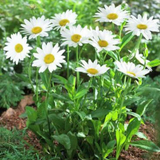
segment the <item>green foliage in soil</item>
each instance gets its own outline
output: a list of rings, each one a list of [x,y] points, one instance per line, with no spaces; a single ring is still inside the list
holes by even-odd
[[[39,154],[37,153],[33,147],[29,147],[24,139],[25,133],[26,133],[25,130],[21,131],[16,129],[14,129],[11,131],[5,128],[1,127],[0,128],[0,159],[3,160],[35,160],[33,159],[40,160],[45,160],[45,158],[40,158]],[[26,146],[30,148],[26,149]]]

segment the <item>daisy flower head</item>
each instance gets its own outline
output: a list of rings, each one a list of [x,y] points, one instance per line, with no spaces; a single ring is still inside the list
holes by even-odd
[[[44,37],[48,36],[48,33],[46,33],[52,29],[51,22],[49,19],[45,19],[45,17],[43,16],[40,17],[36,19],[35,17],[30,18],[30,20],[26,20],[25,18],[24,23],[25,24],[21,24],[22,28],[22,33],[24,33],[28,35],[29,35],[29,39],[36,38],[38,36]]]
[[[92,31],[92,35],[90,39],[89,41],[88,39],[88,43],[89,43],[98,50],[96,51],[99,52],[103,50],[110,51],[114,50],[119,49],[119,47],[115,45],[119,44],[120,40],[119,42],[119,39],[115,39],[115,35],[112,35],[112,32],[107,30],[100,31],[98,27],[97,26],[96,30],[94,30]]]
[[[83,43],[87,43],[88,38],[89,36],[87,27],[82,28],[79,24],[78,26],[72,26],[68,28],[70,29],[66,29],[66,28],[63,30],[61,30],[61,35],[63,38],[64,41],[66,41],[61,44],[63,45],[68,45],[73,47],[77,47],[78,45],[82,46]]]
[[[27,41],[27,37],[22,37],[22,36],[19,32],[15,34],[10,35],[12,36],[11,37],[7,37],[7,41],[5,45],[7,45],[4,48],[5,52],[6,50],[5,56],[6,54],[6,58],[10,58],[11,60],[17,64],[18,64],[18,62],[22,60],[26,57],[29,57],[28,53],[29,53],[32,48],[28,45]]]
[[[39,67],[40,67],[39,71],[40,72],[38,73],[43,72],[48,68],[49,72],[53,72],[52,71],[57,69],[57,66],[62,67],[61,64],[65,62],[64,58],[66,57],[61,54],[63,54],[65,50],[60,50],[60,48],[57,43],[53,48],[52,42],[48,42],[50,43],[45,44],[47,43],[42,43],[42,50],[41,48],[37,48],[37,53],[34,53],[34,57],[38,59],[34,60],[32,66]]]
[[[145,68],[141,65],[135,65],[134,63],[130,62],[127,63],[121,60],[122,61],[115,61],[115,65],[117,66],[117,70],[125,74],[126,75],[131,76],[129,77],[137,78],[137,79],[141,77],[142,78],[144,78],[146,74],[150,72],[151,71],[147,69],[143,69]]]
[[[110,68],[105,66],[107,65],[100,66],[97,62],[97,61],[96,59],[93,63],[89,58],[88,63],[86,61],[82,60],[81,61],[81,66],[83,67],[80,67],[76,68],[77,73],[78,72],[87,73],[87,74],[89,77],[98,76],[105,73],[105,72]]]
[[[150,62],[150,61],[145,58],[141,53],[140,55],[138,50],[137,49],[135,56],[135,57],[141,64],[146,65],[147,68],[151,71],[152,71],[151,67],[146,64]]]
[[[124,19],[128,19],[129,15],[128,17],[128,12],[122,9],[121,10],[121,5],[117,6],[117,7],[113,4],[109,5],[111,6],[104,5],[104,8],[99,7],[99,12],[97,13],[96,14],[94,17],[99,18],[95,21],[104,22],[111,22],[115,24],[116,25],[120,26],[122,22],[123,23],[126,20]]]
[[[156,19],[153,19],[153,17],[151,17],[148,19],[147,20],[147,16],[146,13],[143,17],[140,15],[138,15],[138,18],[134,17],[135,16],[131,16],[131,19],[130,17],[126,26],[126,31],[128,31],[128,33],[131,32],[135,35],[140,36],[141,33],[147,40],[152,39],[151,31],[152,33],[152,31],[155,32],[159,32],[159,31],[158,27],[159,29],[158,21],[160,20]]]
[[[52,25],[55,29],[60,30],[58,29],[63,29],[67,26],[73,26],[76,22],[77,15],[74,11],[73,13],[72,10],[67,10],[67,11],[60,14],[55,14],[55,15],[51,21],[52,23]]]

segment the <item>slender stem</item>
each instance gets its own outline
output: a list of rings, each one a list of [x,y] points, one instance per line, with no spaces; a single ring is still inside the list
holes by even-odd
[[[81,59],[81,57],[82,53],[85,48],[86,44],[84,44],[79,54],[79,58]]]
[[[38,67],[36,70],[36,102],[38,105],[38,84],[39,82],[38,77],[39,73],[38,72]]]
[[[67,45],[67,80],[69,77],[69,51],[70,53],[69,49],[69,45]]]
[[[38,87],[39,81],[38,77],[39,73],[38,72],[38,67],[36,70],[36,102],[38,105]],[[41,43],[41,40],[39,35],[37,38],[37,48],[40,47]]]
[[[95,52],[95,61],[97,58],[97,52]]]
[[[89,83],[87,89],[89,93],[89,90],[91,86],[93,77],[91,77],[88,83]],[[83,105],[82,106],[86,105],[85,104],[86,98],[87,98],[87,94],[86,94],[83,101]]]
[[[125,97],[127,93],[130,83],[130,79],[129,78],[127,82],[126,77],[127,79],[126,75],[124,81],[126,87],[125,88],[123,95],[119,98],[121,98],[120,109],[119,120],[120,120],[122,112],[122,108],[124,103]]]
[[[121,24],[119,31],[119,37],[121,40],[122,32],[123,28],[126,23],[127,22],[125,22]]]
[[[140,42],[141,44],[142,35],[141,33],[136,44],[132,51],[134,54],[138,48],[139,50]]]
[[[112,31],[114,34],[115,30],[115,26],[113,22],[112,24]]]
[[[50,76],[49,74],[48,85],[48,86],[46,94],[46,99],[45,97],[46,100],[45,101],[46,115],[48,125],[49,133],[50,138],[51,136],[51,130],[50,123],[48,115],[49,110],[48,112],[48,96],[50,92],[51,88],[51,81],[52,73],[49,72]]]
[[[76,48],[76,64],[78,68],[79,59],[78,50],[78,45]],[[77,72],[77,89],[79,85],[79,72]]]
[[[29,63],[28,72],[29,81],[31,85],[32,90],[34,93],[34,89],[32,81],[32,66],[33,58],[34,58],[32,54],[31,59]]]

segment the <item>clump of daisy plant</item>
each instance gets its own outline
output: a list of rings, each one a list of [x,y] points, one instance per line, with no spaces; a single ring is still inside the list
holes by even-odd
[[[119,27],[110,31],[110,24],[97,26],[93,22],[92,27],[81,23],[86,21],[78,21],[78,15],[71,10],[56,14],[50,19],[43,16],[37,18],[33,17],[28,20],[24,19],[24,24],[21,24],[21,32],[27,36],[23,37],[19,32],[7,37],[4,49],[6,57],[10,59],[17,64],[24,60],[23,65],[27,65],[27,71],[30,85],[34,94],[33,98],[35,102],[36,109],[30,106],[26,106],[27,124],[27,128],[34,132],[37,136],[42,144],[43,150],[49,155],[57,159],[79,160],[86,159],[90,160],[93,159],[113,159],[118,160],[121,152],[125,147],[125,151],[131,145],[146,149],[143,144],[147,144],[147,149],[160,151],[160,148],[148,140],[136,141],[131,137],[136,136],[142,137],[138,130],[143,121],[142,117],[147,106],[152,101],[148,100],[137,107],[135,112],[131,109],[132,104],[136,104],[135,101],[140,99],[141,93],[137,93],[138,88],[148,73],[152,71],[151,67],[160,65],[160,60],[149,61],[147,58],[149,54],[147,44],[143,45],[144,55],[138,53],[142,46],[141,42],[142,34],[147,41],[152,38],[151,32],[158,32],[158,20],[151,18],[147,19],[146,15],[142,16],[138,15],[138,19],[133,16],[129,17],[129,12],[124,9],[122,5],[116,6],[112,3],[110,6],[104,5],[103,9],[100,6],[94,16],[98,22],[104,22],[111,23],[114,29],[114,24]],[[133,46],[128,45],[134,35],[141,36],[133,42]],[[123,29],[126,23],[126,30]],[[130,115],[131,119],[126,118]],[[126,50],[130,51],[129,55]],[[71,52],[72,58],[70,56]]]

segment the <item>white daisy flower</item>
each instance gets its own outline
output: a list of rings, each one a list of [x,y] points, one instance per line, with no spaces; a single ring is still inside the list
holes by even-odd
[[[82,64],[80,65],[83,67],[80,67],[76,68],[77,73],[78,72],[87,73],[87,74],[89,77],[96,76],[103,74],[110,68],[106,67],[106,65],[100,66],[97,62],[97,61],[96,59],[93,63],[89,58],[88,63],[86,61],[82,60],[81,61]]]
[[[52,42],[50,42],[46,44],[44,42],[42,45],[42,50],[41,48],[37,48],[37,53],[34,53],[34,57],[38,59],[36,60],[34,60],[32,66],[40,67],[39,72],[44,72],[48,67],[48,69],[51,73],[52,71],[57,69],[57,66],[62,67],[61,64],[65,62],[64,58],[66,57],[61,54],[63,54],[65,50],[59,50],[60,48],[57,43],[53,48]]]
[[[24,59],[25,57],[29,57],[28,53],[29,53],[32,48],[30,47],[29,46],[27,42],[27,37],[22,37],[22,36],[19,32],[15,34],[13,34],[12,33],[11,38],[7,37],[7,41],[5,45],[7,45],[4,48],[5,52],[6,50],[5,56],[6,54],[6,58],[10,58],[11,60],[17,64],[18,64],[19,61]]]
[[[61,35],[63,38],[64,41],[66,41],[61,44],[63,45],[67,45],[71,46],[76,47],[79,45],[82,46],[83,43],[87,43],[88,38],[89,34],[88,36],[88,31],[87,27],[83,28],[79,25],[77,27],[73,26],[72,26],[68,29],[65,28],[65,29],[61,31]]]
[[[129,16],[128,17],[128,12],[120,8],[122,7],[120,5],[116,7],[115,6],[114,4],[110,5],[111,6],[104,5],[104,8],[99,7],[98,10],[99,8],[99,12],[95,14],[97,15],[93,16],[99,18],[95,21],[104,22],[111,22],[119,26],[120,24],[121,26],[121,23],[125,21],[125,18],[126,20]]]
[[[97,30],[92,30],[92,35],[89,41],[87,42],[89,43],[98,50],[96,51],[99,52],[103,50],[110,51],[114,50],[119,49],[119,47],[115,45],[119,44],[120,40],[119,42],[119,39],[115,39],[115,35],[114,34],[113,36],[111,31],[104,30],[102,31],[101,32],[97,26],[96,29]]]
[[[137,67],[134,63],[130,62],[127,63],[122,61],[116,61],[115,64],[118,68],[116,69],[119,71],[131,77],[136,78],[137,78],[137,79],[141,77],[142,78],[144,78],[146,74],[150,72],[150,70],[146,69],[144,69],[144,67],[140,65],[137,65]]]
[[[131,16],[131,17],[128,21],[127,25],[126,26],[126,31],[128,31],[128,33],[131,32],[133,32],[134,35],[140,36],[141,33],[147,40],[152,39],[151,31],[155,32],[159,32],[158,26],[159,28],[158,21],[160,20],[156,19],[153,20],[153,17],[150,17],[148,20],[147,17],[146,13],[143,17],[140,15],[138,15],[138,18],[137,18],[133,16]]]
[[[145,58],[141,53],[140,55],[138,49],[136,53],[135,56],[135,57],[141,64],[146,65],[147,68],[151,71],[152,71],[151,67],[146,64],[150,62],[150,61]]]
[[[60,30],[58,29],[63,29],[67,26],[73,26],[76,22],[77,15],[74,11],[73,13],[72,10],[67,10],[67,11],[60,14],[55,14],[55,15],[51,21],[53,26],[54,27],[56,28],[54,29]]]
[[[24,33],[28,35],[29,35],[29,39],[36,38],[38,36],[44,37],[48,36],[48,33],[46,33],[52,29],[51,22],[49,19],[45,19],[45,17],[43,16],[36,19],[35,17],[30,18],[30,20],[29,21],[25,19],[24,22],[26,24],[21,24],[23,30],[21,31]]]

